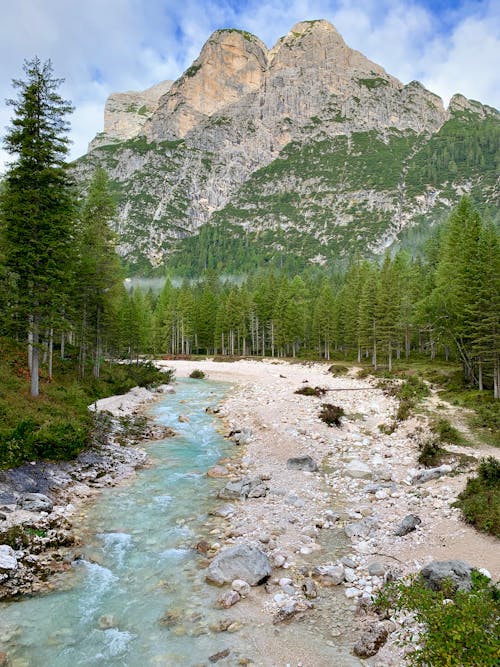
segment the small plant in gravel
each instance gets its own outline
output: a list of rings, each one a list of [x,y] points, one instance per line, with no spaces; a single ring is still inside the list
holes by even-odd
[[[293,393],[306,396],[311,396],[320,397],[326,393],[326,389],[319,387],[302,386]]]
[[[194,369],[190,374],[189,377],[195,379],[201,379],[205,378],[205,374],[202,370],[198,369]]]
[[[491,456],[480,461],[476,477],[468,479],[466,487],[459,495],[454,505],[462,510],[465,521],[473,525],[478,529],[500,538],[500,461]]]
[[[408,664],[413,667],[498,667],[500,659],[499,628],[500,602],[500,591],[497,585],[492,585],[489,580],[477,571],[472,571],[472,587],[470,591],[460,590],[454,591],[452,586],[446,586],[445,590],[435,591],[428,589],[418,577],[408,581],[395,582],[386,586],[377,598],[376,607],[380,613],[390,614],[394,612],[412,612],[417,623],[423,627],[418,642],[412,642],[412,650],[408,655]]]
[[[441,464],[443,455],[447,452],[440,445],[440,440],[436,437],[430,437],[419,444],[419,448],[420,452],[418,458],[419,463],[427,467],[433,467]]]
[[[348,372],[349,371],[348,367],[341,365],[334,365],[336,364],[329,366],[328,370],[333,376],[337,377],[341,376],[345,376]]]
[[[341,419],[345,413],[342,407],[327,403],[322,403],[322,409],[319,414],[320,419],[324,422],[330,427],[334,426],[341,427]]]

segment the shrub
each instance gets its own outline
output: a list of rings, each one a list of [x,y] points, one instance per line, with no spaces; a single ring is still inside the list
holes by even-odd
[[[332,404],[324,403],[322,405],[322,409],[319,414],[320,419],[326,423],[330,427],[334,425],[338,427],[342,426],[341,425],[341,419],[345,413],[343,408]]]
[[[315,387],[305,386],[298,389],[293,393],[306,396],[314,396],[318,397],[323,395],[326,393],[326,389],[319,387]]]
[[[492,456],[481,460],[476,477],[468,479],[466,487],[459,495],[453,506],[461,508],[465,521],[473,525],[479,530],[500,537],[500,462]]]
[[[427,467],[431,467],[439,465],[442,457],[446,452],[440,445],[439,439],[435,437],[431,437],[419,445],[420,452],[418,458],[418,462]]]
[[[441,442],[453,444],[464,444],[464,438],[456,428],[447,420],[443,418],[440,418],[432,422],[431,427],[433,432]]]
[[[347,374],[349,370],[348,367],[340,365],[331,365],[328,369],[329,372],[336,377],[339,376],[343,376]]]
[[[205,374],[202,370],[198,369],[194,369],[190,374],[189,377],[195,379],[201,379],[205,378]]]
[[[471,591],[457,590],[433,591],[424,586],[418,577],[409,583],[399,582],[391,584],[382,591],[377,600],[377,607],[382,611],[409,611],[414,613],[416,621],[424,627],[419,643],[413,643],[408,658],[410,667],[483,667],[497,667],[500,659],[500,650],[498,640],[498,621],[500,610],[500,591],[497,585],[491,585],[488,579],[474,570],[472,576],[473,585]]]

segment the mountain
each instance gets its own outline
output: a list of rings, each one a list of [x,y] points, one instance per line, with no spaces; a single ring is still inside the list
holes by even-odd
[[[270,50],[251,33],[230,29],[217,30],[207,41],[197,59],[176,82],[165,82],[145,91],[111,95],[106,103],[104,131],[91,142],[88,153],[75,165],[77,176],[85,185],[97,164],[108,170],[119,206],[119,250],[133,271],[146,272],[165,263],[181,271],[195,273],[207,266],[235,271],[265,263],[294,264],[321,263],[359,251],[367,255],[380,253],[403,236],[407,238],[443,217],[465,192],[483,209],[494,210],[498,205],[499,111],[455,94],[446,110],[440,98],[415,81],[404,85],[358,51],[349,48],[335,28],[325,20],[300,22]]]

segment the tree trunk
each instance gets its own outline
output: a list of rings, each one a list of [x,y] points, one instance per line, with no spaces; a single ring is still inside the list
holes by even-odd
[[[39,393],[39,324],[35,316],[32,320],[32,334],[31,341],[32,339],[31,361],[31,380],[30,391],[31,397],[38,397]]]
[[[48,377],[51,382],[53,375],[53,328],[51,327],[49,332],[48,349]]]
[[[60,353],[60,359],[63,360],[65,359],[65,333],[63,330],[61,334]]]
[[[483,389],[483,371],[482,360],[480,356],[478,359],[478,388],[481,392]]]

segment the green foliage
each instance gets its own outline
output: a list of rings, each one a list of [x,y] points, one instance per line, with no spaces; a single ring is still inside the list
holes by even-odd
[[[387,86],[389,82],[385,79],[380,77],[373,77],[371,78],[363,78],[357,79],[358,84],[365,87],[369,89],[374,89],[378,88],[382,86]]]
[[[461,434],[449,421],[444,418],[439,418],[432,421],[431,426],[432,431],[437,437],[440,442],[452,444],[465,444],[465,440]]]
[[[473,571],[473,586],[471,591],[432,591],[425,587],[421,581],[415,578],[411,583],[399,582],[386,586],[376,602],[381,610],[409,611],[414,613],[417,622],[422,624],[424,629],[419,642],[413,645],[408,657],[408,664],[412,667],[464,667],[496,667],[500,659],[499,628],[500,606],[500,592],[497,586],[491,585],[487,578]]]
[[[334,364],[329,367],[328,370],[334,377],[339,377],[344,376],[348,373],[349,369],[348,367],[341,365]]]
[[[205,374],[202,370],[198,369],[195,369],[190,373],[189,377],[195,379],[203,379],[205,378]]]
[[[302,386],[293,393],[306,396],[311,396],[320,397],[326,393],[326,389],[319,387]]]
[[[329,426],[331,427],[334,426],[341,427],[341,419],[345,414],[343,407],[332,405],[334,404],[322,403],[322,409],[319,414],[319,418]]]
[[[478,529],[500,538],[500,462],[492,456],[481,460],[476,477],[468,479],[466,487],[463,492],[459,494],[458,499],[454,505],[461,509],[465,520],[473,525]]]
[[[188,77],[189,78],[193,77],[201,68],[201,64],[197,65],[193,65],[191,66],[185,71],[184,76]]]
[[[418,462],[427,467],[434,467],[440,465],[442,462],[442,458],[446,451],[441,447],[440,440],[436,437],[432,437],[427,439],[419,445],[419,450]]]

